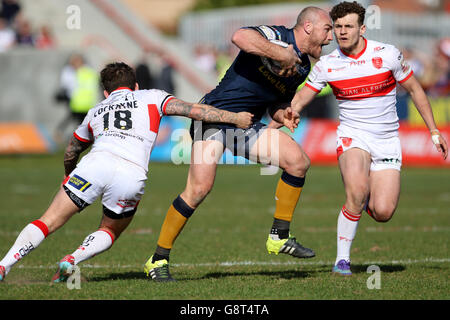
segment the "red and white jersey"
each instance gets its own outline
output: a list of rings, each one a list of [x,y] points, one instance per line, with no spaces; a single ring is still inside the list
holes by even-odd
[[[398,49],[391,45],[364,39],[366,47],[357,55],[347,55],[338,48],[330,54],[321,57],[312,70],[305,85],[317,92],[321,90],[329,83],[338,102],[340,125],[366,130],[367,132],[375,134],[379,137],[390,137],[398,135],[398,118],[396,108],[396,82],[405,82],[413,73],[409,65],[405,62],[402,54]]]
[[[91,152],[108,152],[139,165],[147,171],[151,152],[153,148],[158,133],[160,121],[165,114],[165,109],[168,102],[174,97],[165,91],[153,89],[132,91],[127,88],[119,88],[111,93],[108,97],[90,110],[82,123],[76,130],[73,135],[79,140],[85,142],[93,142]]]

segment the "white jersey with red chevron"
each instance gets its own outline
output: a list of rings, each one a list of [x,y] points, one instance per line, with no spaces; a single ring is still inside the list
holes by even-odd
[[[108,152],[139,165],[147,171],[151,152],[157,136],[161,117],[165,114],[165,108],[168,101],[175,97],[164,91],[153,89],[132,91],[127,88],[119,88],[111,93],[108,97],[90,110],[82,123],[74,132],[74,136],[81,141],[86,142],[93,142],[91,152]]]
[[[347,55],[338,48],[330,54],[321,57],[312,70],[305,85],[318,93],[329,83],[339,104],[339,115],[340,125],[364,130],[380,137],[390,137],[398,135],[398,118],[396,108],[396,83],[406,81],[413,73],[410,67],[404,60],[402,53],[392,45],[370,40],[364,39],[365,47],[358,55]]]

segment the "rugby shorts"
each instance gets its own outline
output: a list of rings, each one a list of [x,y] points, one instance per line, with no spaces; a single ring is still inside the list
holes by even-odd
[[[387,169],[395,169],[399,171],[401,170],[402,160],[402,151],[399,137],[397,136],[386,138],[382,138],[376,137],[364,131],[344,126],[339,126],[337,130],[337,157],[347,150],[353,148],[358,148],[364,150],[370,154],[371,158],[371,164],[370,171],[377,171]]]
[[[94,202],[101,195],[104,214],[113,219],[118,219],[131,216],[135,213],[140,200],[144,193],[145,183],[147,176],[145,170],[141,167],[131,162],[107,152],[90,152],[81,159],[77,166],[65,180],[63,183],[63,188],[71,199],[81,210]]]
[[[224,147],[231,151],[233,155],[249,158],[250,151],[253,146],[261,134],[267,129],[267,125],[261,122],[254,122],[249,128],[245,129],[236,128],[235,126],[225,124],[207,123],[199,121],[192,121],[190,129],[190,134],[193,141],[218,141],[222,143]]]

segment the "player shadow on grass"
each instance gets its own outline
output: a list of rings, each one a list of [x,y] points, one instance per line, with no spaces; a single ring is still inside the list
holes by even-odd
[[[145,279],[147,278],[144,272],[137,272],[134,271],[130,272],[112,273],[100,276],[94,276],[89,278],[88,281],[91,282],[96,282],[116,280],[130,280]]]
[[[381,272],[392,273],[397,272],[401,272],[405,270],[406,270],[406,266],[402,265],[396,265],[388,264],[390,265],[376,264],[353,264],[352,263],[351,268],[353,274],[363,273],[367,273],[369,266],[375,265],[379,267]]]
[[[317,273],[325,272],[325,270],[282,270],[284,271],[277,270],[272,271],[256,271],[252,272],[238,271],[232,272],[228,271],[220,272],[221,271],[207,273],[203,275],[191,277],[186,277],[180,276],[175,278],[179,281],[187,281],[209,279],[217,279],[229,277],[265,276],[289,280],[289,279],[314,277],[313,276]],[[105,275],[91,277],[87,280],[90,282],[96,282],[116,280],[148,279],[144,272],[136,272],[113,273]]]
[[[246,272],[242,271],[242,272],[238,271],[232,272],[227,271],[221,272],[222,271],[208,273],[194,280],[211,279],[211,278],[216,279],[231,277],[236,277],[259,276],[266,276],[270,277],[283,279],[288,280],[296,278],[307,278],[312,276],[319,271],[307,270],[303,271],[295,270],[285,270],[281,271],[280,270],[276,271],[262,271]]]
[[[205,273],[207,274],[191,277],[186,277],[180,276],[175,278],[179,281],[194,281],[208,279],[218,279],[230,277],[246,277],[263,276],[287,280],[294,279],[315,277],[321,273],[331,273],[331,270],[327,264],[316,269],[298,270],[284,270],[262,271],[252,271],[248,272],[244,271],[220,271]],[[130,271],[132,272],[111,273],[106,275],[89,277],[88,282],[96,282],[116,280],[131,280],[146,279],[150,281],[143,272]],[[380,267],[381,272],[391,273],[404,271],[407,268],[403,265],[385,265],[381,264],[377,267]],[[366,273],[370,264],[355,264],[351,266],[353,274]]]

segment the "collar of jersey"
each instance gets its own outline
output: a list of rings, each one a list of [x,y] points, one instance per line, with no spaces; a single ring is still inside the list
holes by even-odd
[[[344,55],[347,57],[357,60],[358,59],[365,53],[367,46],[367,39],[363,37],[364,41],[364,47],[358,54],[354,55],[350,54],[350,55],[343,52],[339,47],[339,51]]]
[[[288,38],[287,44],[292,44],[296,52],[300,54],[300,56],[304,54],[298,48],[296,44],[295,35],[294,36],[294,31],[293,29],[289,29]]]
[[[120,87],[111,92],[111,94],[121,91],[125,90],[132,91],[130,88],[126,87]]]

